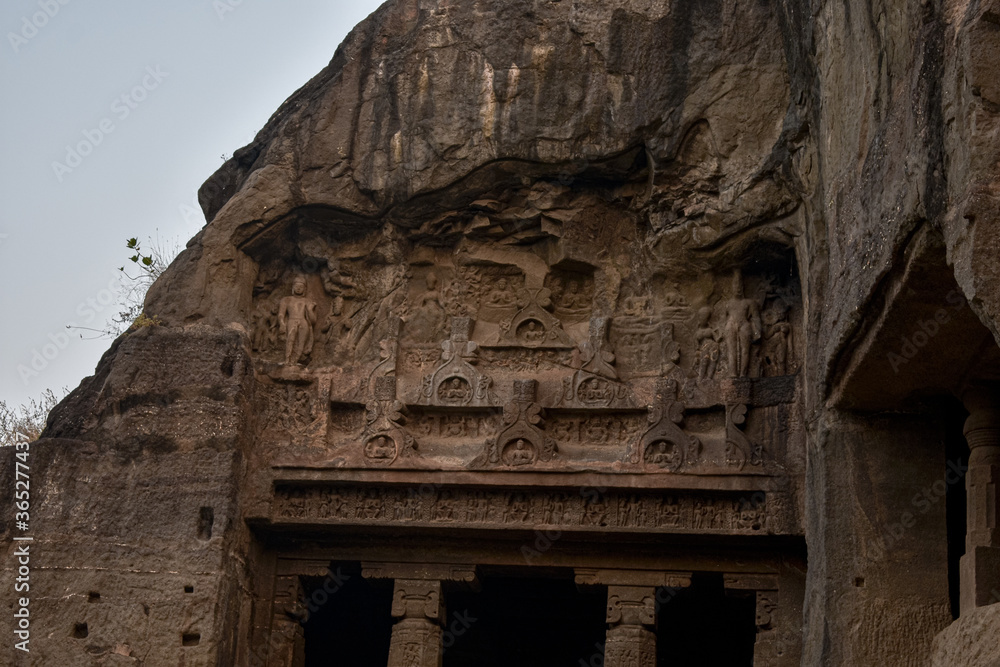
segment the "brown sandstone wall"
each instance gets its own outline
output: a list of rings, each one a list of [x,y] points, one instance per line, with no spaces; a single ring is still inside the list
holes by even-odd
[[[225,663],[246,617],[249,539],[242,521],[239,490],[253,433],[245,333],[258,265],[240,249],[266,229],[305,207],[368,226],[386,218],[403,226],[420,226],[435,208],[459,208],[496,185],[602,169],[610,179],[636,180],[651,163],[682,185],[671,190],[656,183],[635,208],[653,224],[664,224],[663,242],[679,242],[677,216],[709,226],[711,237],[677,254],[681,261],[734,242],[749,230],[779,220],[771,236],[797,249],[808,322],[806,390],[810,432],[807,513],[809,560],[803,665],[924,664],[934,635],[948,623],[946,581],[931,564],[940,562],[944,519],[935,508],[888,550],[870,546],[911,504],[914,486],[933,483],[941,475],[939,422],[909,416],[872,418],[841,412],[825,403],[847,350],[866,332],[872,307],[916,230],[926,224],[942,232],[961,287],[994,335],[999,331],[996,171],[998,12],[977,2],[700,2],[425,2],[398,0],[383,7],[349,36],[328,67],[283,105],[252,144],[242,149],[202,188],[201,201],[211,222],[149,293],[146,308],[168,325],[128,336],[59,410],[34,455],[46,485],[35,500],[39,509],[40,629],[54,634],[49,664],[69,661],[82,642],[102,654],[174,655],[187,631],[201,635],[196,664]],[[702,119],[712,129],[708,148],[683,152],[690,130]],[[209,541],[197,537],[200,507],[213,507],[215,528]],[[88,639],[69,636],[77,622],[88,622]],[[101,593],[101,603],[86,602],[90,591]],[[943,634],[938,653],[953,650]]]

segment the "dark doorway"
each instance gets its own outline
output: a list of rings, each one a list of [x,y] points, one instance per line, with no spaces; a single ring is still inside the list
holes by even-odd
[[[662,667],[752,667],[756,634],[756,598],[754,594],[726,595],[721,574],[695,573],[690,587],[659,595],[660,600],[657,639],[657,664]]]
[[[559,579],[492,577],[481,577],[482,591],[477,593],[453,593],[447,596],[448,613],[444,641],[444,667],[579,667],[581,659],[588,666],[593,656],[601,656],[606,626],[606,589],[599,587],[587,592],[578,590],[571,576]]]
[[[305,625],[305,667],[385,667],[388,660],[392,623],[391,613],[392,593],[392,582],[367,580],[362,578],[359,564],[338,564],[334,563],[327,577],[308,579],[304,581],[306,600],[310,613]]]

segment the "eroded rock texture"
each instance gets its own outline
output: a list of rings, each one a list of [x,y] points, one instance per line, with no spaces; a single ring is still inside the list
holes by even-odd
[[[702,641],[701,661],[764,665],[979,664],[1000,658],[982,637],[997,630],[987,608],[997,548],[995,476],[998,291],[995,240],[1000,6],[957,2],[753,2],[393,0],[352,31],[328,67],[282,105],[258,136],[209,179],[199,195],[209,223],[149,292],[145,311],[163,322],[117,340],[96,371],[54,412],[43,438],[33,446],[35,559],[33,664],[299,665],[318,650],[316,607],[333,608],[363,581],[386,594],[383,659],[391,665],[439,665],[446,639],[457,641],[448,606],[498,595],[497,572],[568,577],[582,596],[607,597],[607,614],[595,615],[605,665],[656,665],[684,658],[684,642]],[[693,631],[682,624],[714,589],[720,606]],[[696,634],[717,626],[743,654],[705,654],[733,644]],[[472,643],[443,659],[484,665]],[[10,583],[13,528],[6,526],[4,585]],[[10,457],[0,463],[5,489],[14,483]],[[725,625],[730,603],[744,620]]]

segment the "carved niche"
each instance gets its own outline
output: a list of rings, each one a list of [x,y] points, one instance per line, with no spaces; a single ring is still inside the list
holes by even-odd
[[[536,402],[537,380],[514,380],[513,399],[503,407],[503,426],[497,436],[488,442],[487,456],[489,463],[513,468],[532,465],[539,461],[548,462],[556,455],[556,443],[542,428],[544,421],[542,407]]]

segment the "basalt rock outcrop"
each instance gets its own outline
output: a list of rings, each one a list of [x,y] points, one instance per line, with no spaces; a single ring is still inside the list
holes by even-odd
[[[198,194],[208,223],[151,289],[144,307],[157,323],[122,336],[87,380],[53,411],[43,437],[32,445],[32,653],[19,656],[8,632],[0,648],[26,664],[307,665],[330,650],[356,665],[591,664],[994,665],[1000,555],[996,482],[1000,457],[1000,285],[997,244],[1000,6],[984,2],[754,2],[392,0],[353,30],[325,69],[282,105],[258,135],[207,181]],[[16,526],[4,524],[3,585],[13,590]],[[15,459],[0,458],[1,486],[13,493]]]

